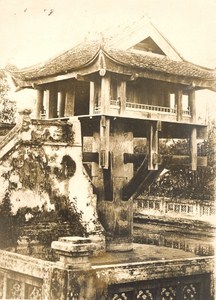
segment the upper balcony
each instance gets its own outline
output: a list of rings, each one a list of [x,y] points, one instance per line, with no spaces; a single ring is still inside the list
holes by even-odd
[[[173,122],[177,121],[177,105],[174,106],[176,107],[170,107],[155,105],[137,103],[126,101],[125,110],[126,111],[122,112],[121,107],[121,101],[119,100],[115,100],[111,99],[110,102],[110,106],[109,113],[114,116],[134,117],[140,119],[149,119],[165,121],[169,121]],[[191,121],[191,114],[190,107],[186,108],[188,109],[182,109],[182,116],[181,121],[184,123],[190,123]],[[94,106],[94,114],[101,114],[101,106]]]

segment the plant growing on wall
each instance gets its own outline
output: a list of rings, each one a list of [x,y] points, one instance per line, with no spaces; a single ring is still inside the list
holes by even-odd
[[[19,208],[16,214],[12,215],[10,196],[9,192],[7,192],[0,206],[0,249],[8,249],[12,247],[17,249],[19,239],[23,236],[28,236],[28,255],[34,254],[34,247],[31,241],[34,240],[38,241],[40,245],[44,245],[44,259],[54,260],[55,258],[50,248],[52,241],[57,240],[61,236],[86,236],[86,229],[84,225],[81,221],[81,213],[78,213],[76,209],[75,204],[70,202],[68,198],[64,196],[54,196],[55,206],[55,210],[47,211],[45,204],[41,209],[37,206],[33,208],[27,207]]]
[[[16,248],[19,235],[19,229],[16,225],[16,224],[13,214],[12,216],[11,206],[10,195],[7,191],[0,205],[0,244],[2,249],[4,249],[12,246]]]
[[[8,85],[5,73],[1,70],[0,71],[0,122],[5,123],[15,123],[16,106],[15,102],[9,99],[8,95],[9,89],[9,85]]]

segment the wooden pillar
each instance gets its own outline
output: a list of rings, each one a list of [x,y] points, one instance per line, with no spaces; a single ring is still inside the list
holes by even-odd
[[[148,146],[148,169],[151,170],[156,170],[158,169],[158,165],[154,163],[154,156],[157,155],[158,155],[158,127],[157,122],[153,122],[155,123],[150,123],[149,129]]]
[[[124,113],[126,109],[126,83],[127,82],[123,81],[118,85],[117,90],[118,99],[120,100],[120,113],[121,115],[124,114]]]
[[[189,96],[189,104],[191,116],[191,122],[194,122],[192,123],[196,122],[196,103],[195,94],[195,90],[191,90],[189,93],[188,98]]]
[[[177,105],[177,121],[181,121],[182,119],[183,108],[182,107],[182,90],[181,92],[180,90],[176,92],[175,96],[176,100],[175,98],[175,102]]]
[[[66,93],[66,97],[65,110],[65,116],[70,117],[70,116],[74,116],[75,112],[74,113],[75,101],[75,86],[73,85],[71,85],[68,89]]]
[[[37,90],[37,97],[36,112],[36,118],[39,119],[41,118],[41,114],[43,110],[43,103],[44,91],[42,90]]]
[[[51,88],[50,90],[49,88],[48,97],[48,118],[56,118],[57,116],[57,92],[55,88]]]
[[[94,114],[95,100],[95,83],[91,81],[90,84],[90,96],[89,109],[89,113],[90,115]]]
[[[110,101],[110,92],[111,82],[110,77],[111,76],[107,75],[101,78],[101,114],[104,114],[109,113]]]
[[[195,127],[191,129],[190,145],[191,159],[191,168],[193,171],[197,170],[197,130]]]
[[[66,93],[65,91],[61,91],[59,95],[59,115],[60,119],[62,117],[64,117],[65,111],[65,107]]]

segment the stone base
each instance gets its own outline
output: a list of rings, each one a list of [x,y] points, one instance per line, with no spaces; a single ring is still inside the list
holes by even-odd
[[[59,256],[60,260],[60,263],[66,267],[82,269],[90,266],[88,258],[93,252],[95,248],[95,245],[96,244],[92,243],[91,239],[82,237],[62,237],[57,241],[53,241],[51,246],[56,252]]]
[[[106,251],[109,252],[125,252],[132,251],[133,249],[133,243],[131,242],[118,242],[120,243],[114,242],[106,242]]]

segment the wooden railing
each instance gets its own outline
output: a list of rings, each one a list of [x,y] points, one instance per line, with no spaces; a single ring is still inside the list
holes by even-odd
[[[168,114],[172,114],[176,115],[177,113],[177,107],[171,108],[172,107],[168,107],[153,105],[145,104],[129,102],[127,100],[126,105],[126,109],[132,110],[136,110],[147,111],[163,113]],[[110,101],[110,106],[113,107],[119,108],[121,104],[120,100],[116,100],[112,99]],[[190,108],[186,109],[185,108],[182,112],[183,116],[187,116],[190,117]],[[101,107],[97,105],[94,109],[95,114],[96,114],[100,113],[101,109]]]
[[[172,108],[168,107],[159,106],[144,104],[128,102],[126,102],[126,108],[142,110],[147,110],[157,112],[176,114],[176,108]]]

